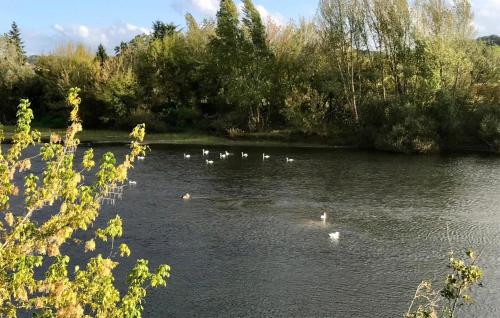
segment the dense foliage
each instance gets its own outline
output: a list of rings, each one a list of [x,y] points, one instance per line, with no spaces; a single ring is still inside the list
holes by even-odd
[[[0,47],[0,76],[7,76],[0,83],[1,121],[13,121],[14,111],[7,106],[15,98],[28,97],[36,102],[35,112],[43,125],[62,125],[65,117],[64,95],[69,87],[82,87],[82,116],[89,127],[131,128],[135,122],[146,122],[153,131],[197,129],[215,132],[236,131],[261,131],[283,129],[330,138],[332,142],[358,143],[365,146],[402,152],[427,152],[468,148],[498,150],[500,146],[500,47],[493,44],[495,37],[475,41],[470,0],[454,0],[452,4],[443,0],[321,0],[315,20],[283,25],[263,20],[251,0],[244,0],[241,13],[233,0],[221,0],[216,19],[198,23],[190,14],[186,16],[186,28],[181,31],[177,26],[159,21],[154,22],[152,34],[143,34],[115,48],[116,56],[109,56],[101,45],[96,54],[82,46],[70,44],[27,65],[18,45],[6,39]],[[15,57],[10,51],[20,52]]]
[[[138,260],[128,275],[126,282],[128,288],[116,289],[114,273],[119,264],[117,258],[130,256],[131,252],[126,244],[122,242],[116,250],[115,243],[122,235],[122,220],[118,215],[114,217],[99,214],[105,202],[116,198],[127,182],[127,173],[132,167],[138,156],[143,156],[146,148],[142,143],[145,132],[144,124],[137,126],[131,133],[130,152],[120,164],[112,152],[105,153],[97,164],[94,160],[93,149],[86,150],[77,164],[76,158],[81,156],[76,152],[79,142],[76,135],[83,129],[78,114],[80,99],[77,89],[71,89],[66,100],[70,108],[70,125],[65,136],[52,135],[49,142],[34,148],[39,143],[40,134],[30,128],[33,115],[28,100],[22,100],[17,111],[17,125],[10,147],[0,149],[0,212],[2,216],[0,223],[0,317],[25,317],[29,314],[35,317],[117,317],[141,317],[143,300],[149,287],[165,286],[170,270],[168,265],[161,265],[153,272],[149,271],[147,260]],[[77,251],[88,254],[88,260],[76,263],[67,253]],[[110,242],[111,250],[108,255],[102,255],[104,242]],[[37,155],[29,157],[26,153],[33,148],[39,151]],[[41,162],[43,168],[32,166],[33,161]],[[81,234],[86,233],[89,239],[84,243]],[[107,221],[107,226],[100,228],[96,225]],[[3,139],[0,129],[0,144]]]

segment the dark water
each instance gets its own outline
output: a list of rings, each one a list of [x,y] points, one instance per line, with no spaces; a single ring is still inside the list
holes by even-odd
[[[130,191],[117,208],[124,218],[126,237],[138,257],[149,257],[154,265],[164,261],[172,266],[172,277],[167,288],[151,292],[145,307],[145,317],[263,317],[400,317],[405,312],[417,285],[423,279],[435,279],[438,287],[446,270],[446,256],[450,248],[445,229],[448,223],[452,247],[457,251],[470,247],[483,252],[480,261],[486,272],[485,287],[476,291],[477,304],[462,310],[465,317],[499,317],[500,289],[500,159],[496,157],[466,156],[448,156],[416,157],[378,153],[289,149],[245,149],[251,156],[244,161],[237,155],[225,161],[215,160],[214,166],[207,166],[201,156],[201,147],[169,147],[154,149],[147,159],[132,172],[131,179],[137,180],[138,186]],[[185,203],[177,197],[188,191],[195,198]],[[328,233],[340,231],[339,242],[331,242]],[[323,211],[328,211],[329,220],[325,226],[319,219]],[[261,155],[264,150],[272,156],[263,163]],[[286,156],[296,158],[296,162],[287,164],[283,161]],[[194,157],[184,161],[183,152],[190,152]],[[228,149],[238,154],[242,149]]]
[[[473,155],[418,157],[357,151],[247,148],[250,158],[243,160],[239,154],[242,148],[227,149],[238,154],[225,161],[215,159],[214,166],[207,166],[201,156],[201,147],[173,146],[153,149],[146,160],[137,165],[129,177],[138,183],[116,207],[106,207],[106,213],[120,213],[124,219],[124,239],[133,250],[133,258],[149,258],[152,266],[168,262],[172,267],[172,275],[167,288],[150,291],[145,306],[145,317],[401,317],[407,308],[417,285],[424,279],[434,279],[439,287],[446,271],[446,256],[450,248],[446,229],[448,224],[452,247],[457,251],[470,247],[482,252],[479,264],[486,270],[485,286],[474,293],[477,303],[461,309],[461,317],[500,317],[500,158]],[[340,231],[339,242],[330,241],[328,233]],[[184,202],[179,197],[187,191],[193,195],[192,201]],[[325,225],[319,220],[322,211],[327,211],[329,219]],[[263,163],[261,156],[263,149],[272,156]],[[98,150],[122,151],[124,147],[112,147]],[[296,158],[294,163],[284,163],[285,156]],[[190,160],[183,160],[184,151],[193,154]],[[214,153],[226,149],[210,148]],[[131,260],[122,264],[125,269]]]

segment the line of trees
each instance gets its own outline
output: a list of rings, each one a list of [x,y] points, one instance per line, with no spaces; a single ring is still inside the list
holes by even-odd
[[[303,20],[282,25],[263,20],[251,0],[244,0],[241,14],[233,0],[221,0],[216,19],[199,22],[187,13],[185,29],[159,21],[154,22],[152,32],[121,43],[111,57],[101,45],[96,54],[81,45],[68,44],[49,55],[42,56],[27,64],[17,26],[0,41],[0,121],[9,122],[14,118],[16,99],[26,97],[33,101],[35,114],[47,125],[64,125],[68,110],[64,106],[64,94],[72,86],[82,87],[82,117],[89,127],[131,128],[136,122],[146,122],[151,131],[194,129],[221,132],[231,129],[250,131],[284,129],[330,138],[336,142],[355,142],[369,147],[404,152],[428,152],[469,147],[496,150],[500,148],[500,47],[496,45],[494,36],[479,41],[474,39],[473,16],[469,0],[455,0],[452,4],[444,0],[320,0],[316,17],[312,21]]]

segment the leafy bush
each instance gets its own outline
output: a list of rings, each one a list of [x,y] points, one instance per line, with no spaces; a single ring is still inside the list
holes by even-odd
[[[431,282],[427,281],[423,281],[418,287],[414,297],[407,312],[404,317],[407,318],[454,318],[457,308],[462,305],[472,303],[472,298],[470,294],[472,289],[477,286],[481,286],[481,282],[484,275],[482,269],[476,264],[477,258],[472,250],[466,252],[467,259],[463,260],[450,253],[448,261],[448,267],[450,271],[446,278],[444,287],[439,291],[434,290]]]
[[[425,108],[410,104],[401,105],[397,104],[391,104],[379,110],[384,114],[378,114],[375,118],[375,123],[379,122],[385,123],[378,127],[373,124],[371,126],[375,134],[374,143],[375,148],[384,150],[407,153],[431,153],[439,150],[439,137],[437,133],[437,124],[432,118],[427,115]],[[382,115],[384,119],[379,119]]]
[[[50,142],[40,146],[38,155],[27,157],[24,153],[28,147],[38,145],[41,135],[30,127],[33,116],[28,100],[22,100],[17,111],[17,126],[10,145],[4,153],[0,147],[0,212],[3,216],[0,227],[0,317],[15,317],[19,314],[33,313],[35,317],[141,317],[143,303],[148,286],[154,287],[165,286],[170,273],[170,266],[160,265],[154,272],[150,272],[147,260],[139,260],[128,275],[126,292],[121,295],[116,287],[113,272],[119,265],[116,254],[122,257],[130,257],[131,251],[125,243],[121,243],[117,251],[113,249],[114,244],[122,235],[122,219],[118,216],[109,219],[106,227],[94,229],[93,224],[99,218],[102,205],[127,184],[128,170],[132,168],[138,156],[144,156],[146,147],[142,143],[145,133],[145,124],[135,127],[130,135],[132,139],[129,152],[120,164],[113,153],[106,152],[97,164],[94,160],[94,153],[91,148],[84,152],[82,161],[77,165],[75,155],[79,142],[76,135],[83,129],[77,113],[81,102],[77,89],[70,89],[66,102],[71,108],[70,118],[71,123],[65,136],[51,135]],[[63,246],[81,250],[89,255],[88,263],[70,268],[70,257],[62,252]],[[100,241],[111,242],[110,256],[95,255],[96,244]],[[93,238],[83,244],[73,239],[78,232],[93,233]],[[13,208],[9,203],[17,196],[22,196],[24,204],[19,208]],[[45,166],[41,173],[32,168],[32,160],[41,160]],[[95,173],[95,181],[88,183],[85,177]],[[17,184],[20,177],[24,177],[24,186]],[[44,221],[38,220],[37,216],[43,216]],[[4,138],[0,131],[0,142]]]
[[[487,143],[490,148],[497,151],[500,147],[500,118],[498,114],[490,113],[486,113],[480,122],[479,133],[480,137],[482,138],[485,143]]]

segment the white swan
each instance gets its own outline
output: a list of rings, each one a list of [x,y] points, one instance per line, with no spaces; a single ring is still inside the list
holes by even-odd
[[[288,158],[287,156],[286,161],[287,162],[294,162],[295,160],[296,159]]]
[[[270,155],[266,155],[264,152],[262,155],[263,160],[271,158],[270,157]]]
[[[210,151],[208,150],[203,149],[202,152],[202,153],[204,156],[209,155]]]
[[[248,158],[248,153],[246,153],[242,152],[241,154],[242,158]]]
[[[191,157],[191,155],[189,154],[184,153],[184,158],[186,159],[190,159]]]
[[[143,156],[139,156],[138,155],[137,160],[141,161],[145,160],[145,157]]]
[[[338,240],[340,236],[340,233],[338,232],[334,232],[329,234],[330,239],[334,240]]]
[[[326,221],[327,217],[327,215],[325,211],[321,216],[321,220],[324,221]]]
[[[226,149],[225,154],[228,158],[231,154],[232,155],[233,154],[229,153]]]
[[[132,180],[129,180],[129,185],[137,185],[137,182]]]
[[[184,200],[189,200],[191,199],[191,195],[188,193],[185,194],[180,197]]]
[[[209,165],[213,165],[214,163],[214,161],[210,160],[206,160],[206,164]]]
[[[221,160],[222,159],[226,159],[227,157],[227,155],[222,153],[219,154]]]

